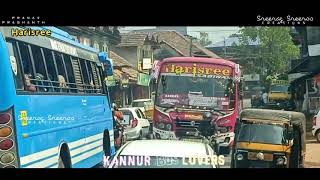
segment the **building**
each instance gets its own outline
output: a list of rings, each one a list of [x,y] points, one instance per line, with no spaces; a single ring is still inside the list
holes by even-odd
[[[123,107],[131,104],[133,99],[138,99],[141,97],[139,93],[139,85],[137,85],[138,77],[139,72],[125,59],[119,55],[112,51],[110,51],[110,59],[112,59],[114,68],[114,75],[112,79],[109,79],[108,90],[109,88],[111,102],[115,102],[117,104],[122,106]]]
[[[121,39],[119,31],[117,26],[106,26],[92,27],[72,26],[61,26],[57,27],[69,33],[76,40],[82,44],[95,48],[102,52],[103,51],[108,52],[111,47],[116,45],[116,44],[120,43]]]
[[[102,52],[103,51],[108,52],[110,60],[112,59],[114,67],[114,75],[110,77],[106,77],[109,94],[111,102],[115,102],[119,105],[124,106],[131,104],[132,100],[137,97],[133,95],[139,95],[139,93],[135,93],[137,84],[138,77],[138,73],[137,69],[133,66],[124,58],[119,55],[113,51],[120,42],[121,44],[121,37],[117,26],[109,27],[111,26],[101,27],[90,27],[68,26],[64,27],[58,27],[61,29],[69,33],[76,40],[85,45],[93,47],[97,49]]]
[[[130,65],[139,72],[136,86],[132,90],[134,93],[133,99],[146,98],[150,98],[151,94],[149,84],[150,76],[152,65],[154,61],[154,53],[155,49],[159,48],[159,45],[154,36],[149,33],[139,32],[131,32],[129,33],[121,34],[121,42],[117,45],[115,47],[112,51],[113,51],[120,56],[126,60],[127,60]]]
[[[320,45],[320,27],[296,27],[296,32],[293,36],[297,44],[299,44],[301,52],[301,58],[296,60],[292,60],[291,64],[291,68],[289,72],[289,79],[293,88],[293,92],[296,103],[298,107],[297,108],[298,111],[304,111],[308,118],[307,126],[309,123],[309,129],[312,115],[317,112],[320,108]]]

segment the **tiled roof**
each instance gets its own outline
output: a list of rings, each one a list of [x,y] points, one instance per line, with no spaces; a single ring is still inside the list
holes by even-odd
[[[126,73],[130,76],[129,79],[135,81],[137,81],[138,74],[139,72],[138,71],[131,68],[127,68],[123,67],[122,70],[122,72]]]
[[[179,50],[177,52],[181,53],[185,56],[190,56],[190,43],[191,43],[190,39],[175,31],[157,31],[153,33],[154,37],[160,41],[158,42],[165,41],[165,43],[177,50]],[[193,52],[201,51],[201,52],[210,57],[215,58],[219,58],[219,56],[218,56],[209,50],[199,44],[193,42]]]
[[[190,39],[175,31],[156,31],[152,32],[132,32],[121,34],[121,43],[117,46],[121,47],[128,46],[136,46],[143,45],[146,39],[147,38],[151,39],[153,35],[156,42],[157,40],[160,44],[160,42],[164,42],[171,47],[184,56],[190,56],[190,43],[191,43]],[[195,52],[199,52],[199,51],[208,56],[214,58],[219,58],[219,56],[218,56],[209,50],[199,44],[193,42],[193,53]]]
[[[110,51],[110,57],[113,61],[113,65],[117,67],[127,66],[131,66],[129,62],[114,52],[112,51]]]
[[[114,69],[114,76],[116,80],[120,80],[123,73],[127,73],[129,75],[129,79],[133,81],[137,81],[137,77],[139,72],[132,67],[127,60],[126,60],[114,52],[112,51],[110,51],[110,57],[113,61],[113,63],[114,67],[118,67],[122,69],[121,70],[117,69]]]
[[[121,34],[121,43],[116,46],[122,47],[127,46],[136,46],[143,45],[147,37],[151,38],[149,37],[151,36],[147,36],[151,34],[152,33],[140,32],[131,32],[127,33]]]

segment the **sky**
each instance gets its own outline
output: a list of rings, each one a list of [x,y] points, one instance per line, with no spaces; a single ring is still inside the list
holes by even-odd
[[[198,37],[200,36],[200,32],[204,32],[208,33],[209,37],[209,40],[213,42],[211,43],[217,43],[215,42],[223,41],[225,37],[226,38],[232,34],[237,33],[239,29],[239,27],[235,26],[223,26],[225,27],[219,26],[188,26],[187,29],[189,35],[200,38]],[[156,27],[154,26],[144,26],[146,27],[138,26],[133,26],[129,27],[125,27],[124,29],[120,29],[121,32],[129,32],[130,30],[145,29],[153,29]]]

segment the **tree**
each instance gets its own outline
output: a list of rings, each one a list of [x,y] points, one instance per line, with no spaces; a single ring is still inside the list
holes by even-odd
[[[209,41],[209,38],[208,33],[204,32],[200,32],[200,40],[199,38],[198,43],[202,45],[202,46],[206,46],[212,44],[212,41]]]
[[[285,72],[289,66],[288,65],[290,60],[298,58],[300,54],[299,48],[293,43],[292,38],[290,34],[290,27],[264,27],[245,27],[240,30],[240,45],[238,45],[236,53],[238,57],[244,58],[249,56],[252,60],[253,59],[260,62],[253,62],[254,65],[250,67],[250,71],[256,71],[261,72],[266,70],[266,76],[270,75],[281,74]],[[256,45],[252,45],[252,42],[260,42]],[[262,66],[257,66],[258,63]]]

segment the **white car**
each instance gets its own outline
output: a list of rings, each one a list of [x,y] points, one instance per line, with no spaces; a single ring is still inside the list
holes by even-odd
[[[320,144],[320,110],[313,118],[313,124],[312,131],[312,135],[316,137],[317,140]]]
[[[207,144],[199,142],[184,141],[176,140],[139,140],[137,141],[132,141],[127,143],[121,147],[114,157],[104,158],[104,167],[113,168],[214,168],[219,167],[219,162],[224,163],[224,156],[217,156],[211,147]],[[133,162],[130,165],[130,161],[135,161]],[[206,159],[200,159],[201,157]]]
[[[146,104],[148,106],[152,104],[152,100],[150,99],[135,99],[137,100],[133,100],[131,106],[132,107],[138,107],[143,113],[145,112],[145,108]]]
[[[122,108],[118,109],[123,113],[124,120],[120,123],[125,126],[124,135],[126,138],[126,140],[142,139],[147,137],[149,134],[150,124],[148,120],[146,118],[144,114],[140,109],[136,107],[131,107],[133,108]]]

